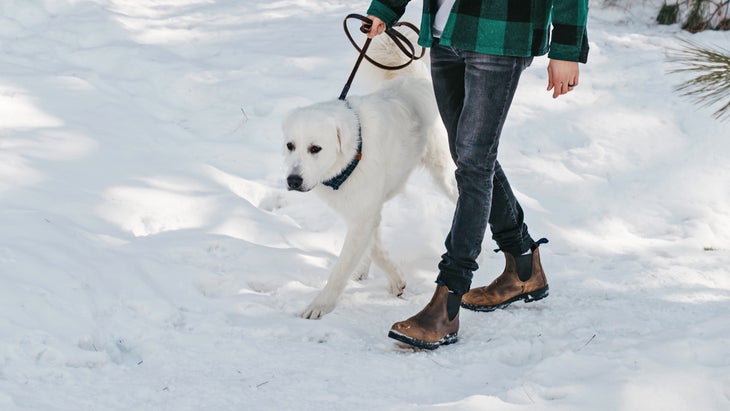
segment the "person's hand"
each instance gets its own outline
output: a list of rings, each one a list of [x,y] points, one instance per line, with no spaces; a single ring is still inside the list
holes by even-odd
[[[371,15],[367,16],[372,20],[372,24],[369,28],[365,22],[362,23],[363,31],[367,33],[367,37],[371,39],[380,34],[384,32],[387,28],[386,24],[380,19]]]
[[[556,98],[571,91],[578,86],[579,76],[579,67],[577,62],[550,59],[547,70],[548,70],[548,91],[553,90],[553,98]]]

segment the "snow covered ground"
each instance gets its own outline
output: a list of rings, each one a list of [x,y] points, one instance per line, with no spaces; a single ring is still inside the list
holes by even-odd
[[[382,272],[374,269],[369,280],[349,284],[337,309],[318,322],[297,316],[323,286],[346,232],[342,222],[313,195],[285,192],[280,121],[294,107],[337,97],[356,57],[341,31],[341,20],[347,13],[365,11],[367,1],[321,0],[2,0],[0,12],[0,410],[601,410],[730,410],[730,127],[671,91],[685,77],[667,74],[666,50],[689,36],[676,26],[658,27],[652,22],[660,1],[593,1],[589,25],[592,51],[576,91],[555,101],[545,89],[547,60],[540,57],[525,74],[502,140],[500,159],[521,199],[533,235],[551,239],[541,250],[551,289],[549,299],[488,314],[463,312],[459,343],[430,352],[406,349],[385,336],[391,324],[415,313],[428,301],[453,207],[419,170],[404,195],[389,203],[384,216],[384,240],[407,275],[408,287],[403,298],[389,296]],[[502,270],[502,255],[486,252],[475,285],[487,284]],[[728,47],[730,32],[692,35],[694,41]],[[406,19],[418,23],[420,0],[410,6]],[[368,90],[363,77],[357,78],[350,95]]]

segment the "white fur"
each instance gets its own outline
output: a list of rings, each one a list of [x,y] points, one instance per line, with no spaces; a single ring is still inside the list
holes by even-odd
[[[372,260],[387,274],[390,292],[397,296],[402,294],[406,284],[402,273],[383,247],[380,236],[381,213],[384,203],[402,190],[410,174],[420,163],[425,165],[440,188],[455,201],[457,194],[453,163],[448,152],[447,139],[436,107],[430,80],[423,70],[417,70],[410,68],[396,73],[396,79],[386,80],[392,73],[383,73],[381,89],[369,95],[348,98],[348,103],[336,100],[297,109],[288,115],[283,124],[289,178],[301,178],[301,186],[289,188],[304,192],[313,191],[344,218],[348,226],[348,231],[339,257],[324,288],[302,313],[305,318],[316,319],[331,311],[342,293],[349,277],[366,278]],[[350,176],[337,191],[321,183],[340,173],[355,157],[359,129],[363,138],[362,159]],[[373,42],[369,55],[387,64],[393,64],[393,59],[398,58],[392,45]],[[315,153],[317,147],[322,149]]]

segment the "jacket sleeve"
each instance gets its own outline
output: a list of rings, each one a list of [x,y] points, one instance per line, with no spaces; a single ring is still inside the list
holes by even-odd
[[[579,62],[584,63],[587,61],[589,46],[588,47],[587,28],[588,0],[554,0],[553,4],[552,19],[552,32],[550,48],[548,57],[553,59]]]
[[[405,12],[407,4],[411,0],[372,0],[371,4],[367,11],[367,15],[372,15],[379,18],[390,28],[396,23]]]

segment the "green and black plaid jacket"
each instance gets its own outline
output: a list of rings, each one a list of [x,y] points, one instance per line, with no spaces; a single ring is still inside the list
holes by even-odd
[[[440,44],[466,50],[489,54],[526,57],[547,54],[551,58],[560,60],[586,62],[588,53],[588,42],[586,28],[588,8],[588,0],[456,0],[440,39]],[[372,0],[367,13],[381,19],[390,28],[404,13],[408,0]],[[437,7],[437,0],[423,0],[423,12],[419,44],[425,47],[430,47],[433,41],[431,31],[432,23]]]

